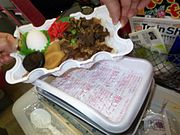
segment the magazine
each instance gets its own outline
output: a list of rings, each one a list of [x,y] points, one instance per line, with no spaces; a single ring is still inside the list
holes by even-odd
[[[130,20],[131,31],[134,32],[150,28],[151,27],[157,27],[163,39],[167,49],[169,50],[172,46],[174,42],[176,37],[180,35],[180,19],[176,19],[162,18],[150,18],[140,17],[134,16],[136,17],[132,17]]]
[[[142,30],[140,31],[130,33],[129,36],[133,43],[138,46],[142,46],[151,50],[151,51],[155,51],[161,53],[167,54],[166,45],[165,47],[164,42],[161,36],[161,35],[158,30],[157,27],[150,27],[152,28]]]

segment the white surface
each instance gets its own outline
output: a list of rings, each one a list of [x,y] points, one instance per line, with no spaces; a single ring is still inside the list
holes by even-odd
[[[58,76],[62,74],[66,71],[72,68],[77,67],[83,67],[83,64],[87,63],[94,62],[94,63],[100,60],[109,59],[111,59],[118,56],[123,56],[131,52],[133,48],[133,44],[131,40],[129,39],[123,39],[118,36],[118,31],[121,26],[120,22],[116,25],[113,25],[112,21],[110,17],[107,9],[106,6],[100,6],[102,7],[95,8],[93,13],[89,15],[84,15],[80,12],[73,14],[69,15],[75,17],[75,18],[84,17],[88,19],[95,17],[101,19],[101,22],[103,26],[107,28],[110,33],[110,36],[106,37],[105,41],[107,45],[113,48],[113,52],[111,53],[105,52],[101,52],[97,53],[94,55],[89,59],[85,61],[68,60],[64,62],[58,67],[54,69],[48,70],[44,68],[38,68],[32,71],[26,75],[27,73],[22,64],[22,63],[24,56],[20,56],[22,55],[15,53],[13,53],[10,55],[16,59],[16,63],[14,67],[8,71],[6,73],[6,81],[11,84],[13,84],[21,82],[31,83],[40,77],[46,74],[51,73]],[[54,19],[50,20],[47,20],[43,26],[39,27],[33,27],[32,24],[22,26],[17,29],[14,34],[15,37],[19,38],[20,33],[22,33],[27,32],[33,29],[42,30],[47,30],[51,25],[54,21]]]

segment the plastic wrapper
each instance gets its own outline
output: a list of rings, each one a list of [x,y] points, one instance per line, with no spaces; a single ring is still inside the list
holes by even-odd
[[[41,97],[40,98],[36,103],[35,103],[31,105],[24,108],[24,111],[26,116],[30,122],[33,129],[33,135],[78,135],[85,135],[83,134],[90,135],[94,135],[94,134],[98,135],[102,135],[103,134],[99,131],[93,128],[87,124],[83,122],[77,118],[60,107],[52,103]],[[40,128],[39,129],[38,124],[44,126],[47,120],[47,118],[43,117],[42,111],[47,113],[50,114],[51,118],[51,127],[52,125],[55,129],[52,130],[57,130],[59,131],[54,131],[52,132],[48,127]],[[37,112],[39,116],[36,116],[37,122],[38,123],[33,123],[32,119],[32,115],[35,111]]]
[[[76,135],[77,132],[80,135],[82,135],[81,131],[80,131],[74,127],[71,123],[59,114],[53,109],[49,106],[45,105],[46,104],[42,102],[38,102],[34,104],[25,109],[25,113],[27,117],[31,123],[33,128],[35,132],[35,135]],[[49,121],[48,117],[50,116],[51,118],[51,123],[48,123],[48,125],[47,125],[47,121]]]
[[[177,128],[178,128],[178,124],[176,118],[171,115],[166,108],[167,102],[163,102],[165,103],[163,104],[160,112],[155,112],[151,110],[148,110],[142,121],[142,122],[136,134],[137,135],[169,135],[179,135]]]

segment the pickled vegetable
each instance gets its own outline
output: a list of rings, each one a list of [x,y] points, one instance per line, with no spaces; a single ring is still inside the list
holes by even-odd
[[[60,41],[59,40],[52,42],[50,45],[50,47],[49,45],[45,52],[45,56],[46,55],[53,52],[60,51],[61,50],[60,45]]]
[[[37,68],[40,68],[44,66],[45,60],[44,54],[38,51],[36,51],[32,53],[28,55],[27,54],[23,60],[23,63],[22,63],[25,69],[30,72],[31,71]]]
[[[52,69],[60,65],[62,61],[65,56],[65,53],[62,51],[57,51],[55,52],[50,53],[46,55],[45,56],[45,63],[44,67],[47,69]]]

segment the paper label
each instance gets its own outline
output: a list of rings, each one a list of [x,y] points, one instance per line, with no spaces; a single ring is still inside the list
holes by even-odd
[[[78,69],[71,72],[62,77],[60,77],[56,78],[52,83],[51,81],[51,85],[62,90],[66,93],[78,99],[82,102],[86,104],[94,109],[106,117],[110,120],[114,122],[118,122],[122,120],[126,113],[131,113],[133,112],[128,112],[128,109],[133,99],[138,88],[141,83],[143,78],[142,73],[136,72],[133,70],[125,69],[120,66],[121,65],[116,64],[113,62],[104,61],[99,64],[94,65],[91,69],[92,70],[82,69]]]

